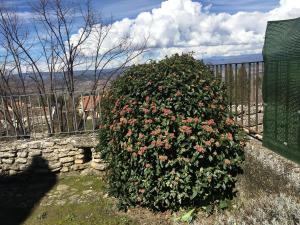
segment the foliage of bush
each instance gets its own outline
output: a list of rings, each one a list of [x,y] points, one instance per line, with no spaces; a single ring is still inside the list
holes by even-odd
[[[102,123],[99,136],[100,140],[98,148],[101,152],[103,157],[109,163],[108,178],[111,193],[120,199],[120,206],[125,207],[139,205],[158,210],[164,210],[169,209],[176,210],[182,207],[205,205],[210,206],[217,204],[225,208],[225,201],[232,197],[237,175],[241,170],[241,164],[244,159],[244,138],[239,129],[230,117],[227,107],[226,90],[221,82],[213,78],[208,67],[189,55],[175,55],[158,62],[134,66],[113,82],[110,90],[102,100]]]

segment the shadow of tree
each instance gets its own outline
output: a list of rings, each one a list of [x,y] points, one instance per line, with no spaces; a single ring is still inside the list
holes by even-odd
[[[38,156],[32,157],[32,162],[30,166],[24,172],[11,176],[0,176],[0,224],[7,225],[18,225],[23,223],[30,215],[32,211],[46,193],[56,184],[57,180],[57,175],[53,172],[51,172],[46,160]]]

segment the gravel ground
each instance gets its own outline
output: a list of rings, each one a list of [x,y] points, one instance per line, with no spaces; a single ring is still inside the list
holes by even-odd
[[[253,138],[251,138],[247,145],[246,150],[246,154],[254,158],[263,164],[264,167],[268,167],[278,175],[284,177],[288,180],[288,185],[292,185],[300,191],[300,165],[297,164],[281,156],[266,148],[262,146],[262,142],[257,140]]]

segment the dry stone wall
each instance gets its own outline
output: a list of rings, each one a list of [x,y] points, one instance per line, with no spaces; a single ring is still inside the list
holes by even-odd
[[[4,141],[0,141],[0,174],[3,175],[16,175],[15,174],[27,171],[29,167],[32,167],[34,157],[35,158],[40,158],[43,163],[35,165],[30,171],[39,172],[45,172],[49,171],[61,173],[76,171],[81,171],[84,173],[90,171],[101,171],[105,169],[106,164],[100,158],[100,154],[94,150],[97,144],[96,135],[82,135],[80,136],[74,136],[55,138],[53,137],[40,140],[24,140]]]

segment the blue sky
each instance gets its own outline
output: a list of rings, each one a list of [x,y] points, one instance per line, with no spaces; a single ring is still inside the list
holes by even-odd
[[[108,15],[111,13],[115,17],[113,18],[119,19],[125,17],[133,18],[139,13],[144,11],[148,11],[156,7],[159,7],[162,1],[160,0],[101,0],[96,3],[98,8],[103,10],[104,13]],[[241,11],[260,11],[265,12],[276,7],[280,2],[277,0],[217,0],[205,0],[197,1],[200,2],[205,6],[211,5],[211,11],[216,13],[225,12],[232,14]]]
[[[108,18],[112,15],[115,20],[119,20],[125,17],[132,18],[136,17],[139,13],[150,10],[154,8],[159,7],[162,1],[160,0],[94,0],[95,9],[100,10],[98,11],[105,15],[103,16]],[[279,0],[204,0],[202,1],[196,0],[201,3],[205,6],[211,5],[210,11],[216,13],[226,12],[232,14],[241,11],[258,11],[265,12],[270,10],[274,8],[279,5]],[[7,7],[16,9],[20,12],[31,12],[30,5],[37,0],[3,0]]]
[[[195,52],[196,57],[200,58],[221,57],[254,54],[261,54],[267,22],[271,20],[278,20],[295,18],[300,16],[300,0],[163,0],[92,0],[93,7],[97,13],[101,14],[106,23],[113,16],[112,29],[111,33],[103,45],[106,49],[114,46],[114,40],[120,40],[125,37],[130,37],[133,43],[139,44],[145,37],[149,36],[147,47],[149,51],[144,60],[151,58],[158,59],[175,53],[190,52]],[[1,0],[9,10],[16,10],[23,18],[30,17],[30,5],[39,0]],[[93,53],[95,48],[91,39],[84,47],[88,56]],[[75,28],[73,36],[75,41],[78,33],[78,27]],[[65,1],[77,1],[82,2],[81,0],[62,0]],[[30,23],[26,24],[30,27]]]

